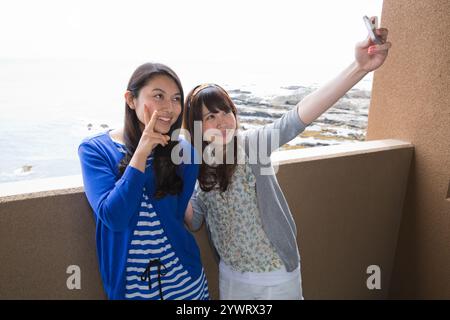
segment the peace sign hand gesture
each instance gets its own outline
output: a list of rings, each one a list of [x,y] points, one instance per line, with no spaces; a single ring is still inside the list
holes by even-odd
[[[159,145],[166,146],[171,138],[167,135],[164,135],[154,130],[156,122],[158,118],[158,112],[156,109],[153,113],[151,117],[147,105],[144,105],[144,122],[145,126],[143,131],[139,142],[135,152],[129,164],[143,172],[145,172],[146,162],[148,157],[156,146]]]
[[[136,151],[139,149],[139,151],[148,156],[158,144],[163,146],[167,145],[170,139],[169,135],[164,135],[154,130],[155,125],[158,118],[158,112],[156,109],[153,113],[151,117],[148,109],[147,105],[144,105],[144,121],[145,127],[144,129]]]

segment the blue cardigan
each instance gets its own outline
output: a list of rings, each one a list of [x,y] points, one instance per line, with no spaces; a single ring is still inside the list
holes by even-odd
[[[125,274],[128,249],[138,217],[138,213],[144,189],[151,195],[155,192],[155,177],[152,165],[148,166],[144,173],[128,165],[123,175],[119,178],[118,165],[123,156],[106,131],[83,140],[79,147],[78,152],[80,159],[85,192],[88,200],[95,214],[96,226],[96,237],[98,260],[104,288],[109,299],[124,299],[126,278]],[[181,193],[177,195],[168,195],[161,199],[149,198],[159,216],[162,226],[166,232],[170,242],[181,262],[193,278],[200,276],[202,269],[199,250],[193,235],[187,230],[184,224],[184,216],[187,205],[193,191],[199,170],[198,161],[187,161],[178,166],[178,172],[183,180],[183,188]],[[180,137],[180,143],[184,156],[189,155],[192,160],[197,156],[191,144]]]

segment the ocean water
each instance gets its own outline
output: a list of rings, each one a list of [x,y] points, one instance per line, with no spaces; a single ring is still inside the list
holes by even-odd
[[[123,121],[124,102],[123,97],[129,77],[136,67],[146,61],[34,60],[12,60],[0,60],[0,146],[3,154],[0,158],[0,183],[7,182],[79,174],[80,170],[77,148],[83,138],[101,131],[120,126]],[[186,93],[195,85],[205,82],[216,82],[231,91],[239,110],[242,114],[241,123],[246,129],[270,122],[292,106],[283,102],[269,107],[267,102],[282,101],[284,97],[298,96],[298,92],[304,88],[313,89],[334,75],[313,70],[302,71],[283,65],[263,66],[215,61],[211,62],[171,61],[167,62],[180,76]],[[355,87],[355,95],[347,97],[309,128],[310,132],[294,141],[291,146],[306,147],[339,143],[364,139],[372,79],[369,75]]]

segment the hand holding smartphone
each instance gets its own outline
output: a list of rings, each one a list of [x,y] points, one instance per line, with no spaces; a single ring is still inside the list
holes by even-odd
[[[372,41],[376,44],[381,44],[383,43],[380,37],[375,34],[375,30],[377,27],[377,23],[376,19],[374,23],[372,23],[368,16],[364,16],[363,19],[365,23],[367,29],[369,33],[369,35]]]

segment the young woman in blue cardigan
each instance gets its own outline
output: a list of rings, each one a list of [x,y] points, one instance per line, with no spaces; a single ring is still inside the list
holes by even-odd
[[[81,163],[85,192],[94,213],[96,224],[96,237],[99,266],[105,291],[109,299],[209,299],[208,286],[200,258],[199,250],[194,238],[185,226],[184,220],[186,207],[193,191],[198,172],[198,165],[193,162],[176,164],[170,158],[172,150],[176,147],[194,158],[195,154],[191,145],[176,134],[181,125],[184,96],[179,77],[169,68],[163,64],[148,63],[136,68],[129,81],[125,95],[125,120],[122,128],[101,133],[83,140],[78,150]]]

